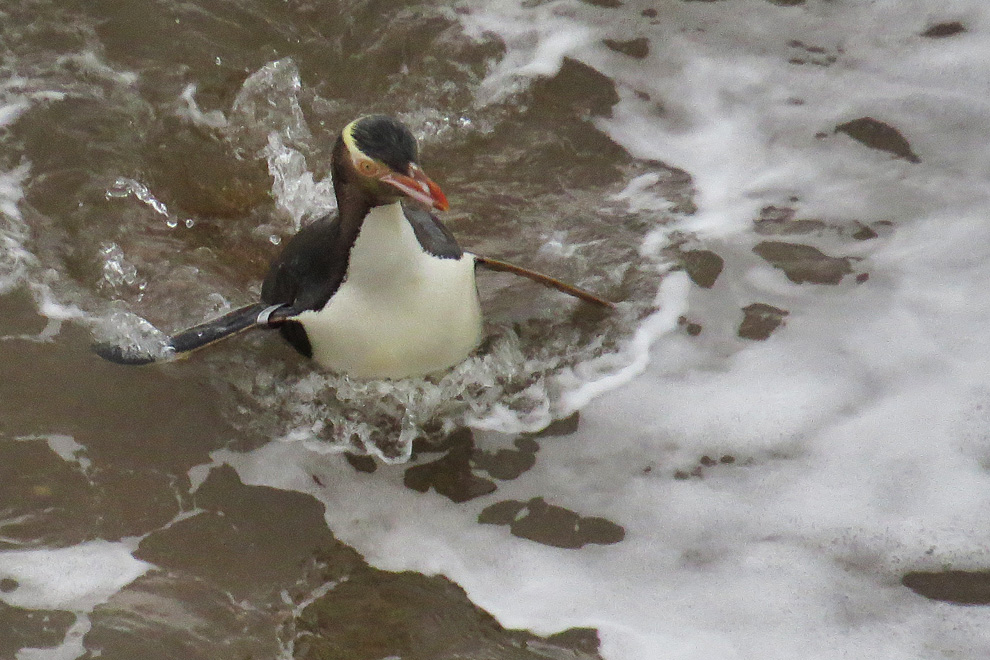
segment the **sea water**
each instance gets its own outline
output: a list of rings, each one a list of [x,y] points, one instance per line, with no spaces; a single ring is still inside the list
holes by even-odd
[[[450,225],[466,248],[538,267],[621,301],[612,316],[596,316],[575,303],[502,276],[479,275],[489,337],[481,352],[445,375],[408,381],[366,382],[315,372],[267,336],[234,340],[193,362],[126,377],[85,360],[85,337],[13,326],[2,347],[32,342],[45,370],[127,380],[138,393],[166,385],[188,406],[204,391],[215,407],[191,414],[208,427],[181,460],[123,454],[119,445],[142,441],[142,425],[161,424],[164,442],[188,424],[149,414],[118,432],[107,416],[87,425],[39,413],[0,426],[6,453],[30,450],[100,489],[100,478],[121,467],[159,476],[162,499],[113,534],[4,533],[0,600],[15,608],[72,612],[76,622],[65,630],[50,657],[76,657],[102,647],[90,615],[112,599],[139,631],[154,618],[127,604],[149,589],[149,566],[176,582],[226,584],[197,567],[194,550],[175,560],[159,548],[164,537],[181,549],[211,505],[202,493],[232,466],[241,482],[319,501],[327,528],[377,569],[446,576],[502,625],[548,636],[577,627],[595,629],[602,658],[885,658],[984,657],[989,648],[986,608],[928,599],[910,588],[910,574],[988,569],[987,339],[990,152],[984,138],[990,118],[989,13],[981,2],[603,2],[503,0],[402,8],[378,16],[370,4],[279,14],[240,4],[224,9],[163,4],[134,13],[176,40],[140,41],[122,14],[18,2],[6,10],[0,145],[0,292],[25,292],[37,314],[95,335],[154,348],[162,334],[254,300],[272,245],[334,206],[326,162],[336,129],[363,111],[397,112],[421,139],[424,166],[452,198]],[[471,430],[464,490],[410,477],[436,455],[411,443]],[[42,489],[7,510],[5,528],[44,518]],[[287,611],[292,618],[337,584],[316,579]],[[342,451],[378,457],[374,473],[353,471],[339,455]],[[306,656],[298,638],[282,630],[278,654]],[[12,384],[39,378],[28,363],[12,362]],[[201,648],[226,628],[203,614]],[[167,593],[185,609],[197,601],[186,586]],[[528,466],[508,474],[491,457],[512,457]],[[216,585],[238,602],[237,617],[261,607]],[[10,387],[7,406],[30,407],[15,387]],[[563,435],[530,435],[567,419]],[[250,561],[244,548],[233,547],[228,561]],[[251,631],[279,627],[251,618]],[[137,393],[112,399],[139,407]],[[177,630],[181,616],[154,622]],[[89,566],[117,566],[103,578]]]

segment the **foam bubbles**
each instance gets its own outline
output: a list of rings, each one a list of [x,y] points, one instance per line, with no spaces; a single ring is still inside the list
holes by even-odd
[[[564,3],[553,3],[535,7],[529,12],[519,12],[516,2],[504,2],[489,3],[484,10],[466,13],[461,16],[461,21],[467,35],[480,40],[487,33],[496,33],[508,49],[505,56],[496,63],[483,82],[477,96],[480,102],[485,104],[498,102],[523,89],[535,78],[551,75],[560,69],[565,57],[571,56],[595,40],[599,30],[584,22],[575,19]]]
[[[316,451],[348,451],[373,454],[388,462],[403,462],[408,458],[413,439],[420,437],[438,438],[463,424],[510,432],[536,431],[572,410],[571,400],[563,398],[562,392],[575,390],[579,400],[591,394],[578,391],[580,384],[600,376],[593,368],[582,373],[564,368],[577,362],[593,358],[597,348],[594,343],[569,343],[552,341],[537,354],[531,341],[524,342],[508,328],[502,328],[498,337],[481,352],[437,377],[371,381],[309,371],[302,375],[284,374],[274,379],[267,375],[238,377],[234,382],[248,397],[264,407],[288,413],[291,425],[282,440],[303,442]],[[603,358],[602,372],[618,368]]]
[[[10,606],[27,609],[50,610],[65,610],[75,613],[77,619],[67,630],[62,643],[52,649],[21,648],[17,654],[18,660],[46,659],[71,660],[85,654],[83,639],[91,627],[88,613],[148,571],[152,565],[135,559],[126,544],[97,540],[65,548],[42,548],[27,550],[11,550],[0,552],[0,578],[11,581],[13,588],[0,590],[0,600]],[[53,449],[64,447],[64,441],[52,436]]]
[[[0,572],[6,577],[17,581],[17,587],[10,591],[0,591],[0,599],[9,605],[29,609],[61,609],[79,612],[91,611],[95,606],[102,603],[149,570],[152,566],[134,558],[126,544],[97,540],[70,547],[6,551],[0,552]]]

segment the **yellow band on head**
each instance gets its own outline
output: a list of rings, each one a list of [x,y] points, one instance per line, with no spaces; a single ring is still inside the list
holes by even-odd
[[[345,126],[341,134],[344,142],[352,158],[357,155],[363,153],[356,145],[353,133],[354,128],[359,121],[365,117],[359,117]]]

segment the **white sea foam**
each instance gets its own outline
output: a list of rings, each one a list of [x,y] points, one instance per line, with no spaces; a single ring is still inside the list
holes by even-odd
[[[85,50],[81,52],[67,54],[58,58],[57,63],[68,68],[78,70],[90,76],[124,87],[132,87],[137,84],[139,78],[138,74],[131,71],[119,70],[107,62],[97,53],[92,50]]]
[[[606,73],[617,85],[620,102],[597,126],[636,157],[662,160],[692,174],[699,212],[679,219],[674,229],[723,255],[727,271],[709,292],[668,277],[660,298],[662,313],[647,320],[634,352],[649,350],[650,364],[634,379],[590,380],[595,399],[570,390],[582,416],[576,435],[542,442],[535,468],[485,498],[457,506],[405,490],[399,467],[356,476],[292,444],[270,444],[251,455],[219,454],[214,458],[234,464],[245,481],[310,492],[328,503],[326,517],[335,534],[382,568],[447,574],[505,625],[550,633],[574,626],[597,627],[606,660],[747,658],[780,659],[986,657],[986,610],[933,603],[900,585],[909,569],[987,568],[990,534],[984,520],[990,497],[988,418],[990,235],[990,161],[983,137],[990,121],[988,15],[982,2],[807,3],[789,8],[762,1],[661,4],[628,0],[618,10],[565,1],[538,3],[508,1],[469,3],[460,17],[470,34],[501,34],[508,52],[484,83],[479,104],[510,97],[536,76],[553,75],[566,55]],[[752,221],[769,205],[791,205],[801,217],[823,220],[822,231],[788,239],[854,258],[854,269],[870,278],[831,287],[794,283],[750,252],[764,237],[752,233]],[[627,535],[619,544],[564,551],[511,537],[505,527],[475,524],[478,512],[498,500],[535,498],[620,523]],[[838,124],[867,115],[897,127],[921,161],[899,160],[833,131]],[[741,306],[766,301],[789,311],[783,326],[762,343],[736,337]],[[608,49],[599,38],[627,39],[648,36],[651,54],[639,61]],[[652,209],[649,177],[631,180],[618,200]],[[948,39],[926,39],[919,34],[937,21],[959,19],[968,31]],[[668,331],[675,313],[705,318],[697,338]],[[855,243],[845,227],[893,222],[880,238]],[[647,257],[667,245],[668,227],[643,244]],[[505,439],[478,432],[482,447],[498,447]]]
[[[84,654],[83,638],[91,626],[88,615],[97,607],[150,569],[151,565],[135,559],[127,543],[96,540],[65,548],[43,548],[0,552],[0,579],[16,581],[16,585],[12,589],[0,591],[0,600],[11,606],[27,609],[68,611],[76,614],[76,620],[68,629],[61,644],[55,647],[42,649],[26,648],[18,650],[17,660],[71,660]],[[65,449],[65,440],[53,437],[54,448]]]
[[[6,104],[0,107],[0,127],[9,125],[13,123],[30,107],[29,103],[23,100]]]
[[[0,552],[0,574],[17,581],[17,587],[10,591],[0,591],[0,599],[9,605],[29,609],[59,609],[77,612],[90,611],[149,570],[152,566],[131,556],[132,549],[125,543],[96,540],[65,548],[44,548]]]

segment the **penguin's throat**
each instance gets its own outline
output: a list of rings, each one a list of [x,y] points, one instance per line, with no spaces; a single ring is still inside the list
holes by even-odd
[[[406,218],[399,202],[371,208],[363,221],[350,253],[347,278],[351,283],[375,287],[394,287],[401,279],[413,275],[419,267],[423,251],[410,224]]]

